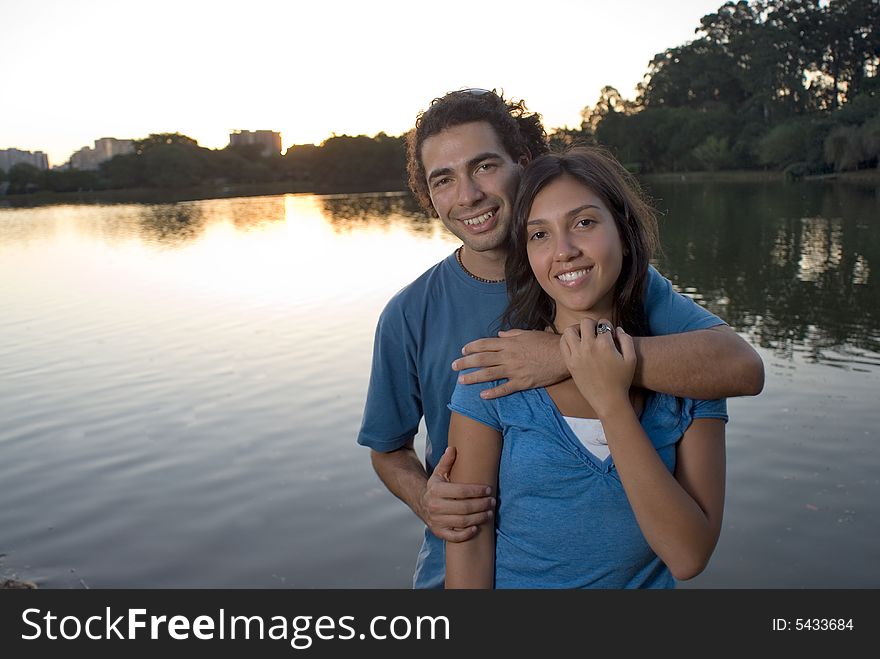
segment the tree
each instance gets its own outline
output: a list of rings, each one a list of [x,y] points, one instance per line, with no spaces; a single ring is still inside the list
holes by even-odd
[[[596,103],[592,108],[586,106],[581,112],[582,121],[581,132],[595,133],[598,125],[610,115],[618,113],[625,115],[633,114],[639,109],[636,104],[623,98],[617,89],[612,86],[606,86],[601,89],[600,95]]]
[[[32,192],[45,187],[45,172],[29,164],[23,163],[19,163],[12,166],[7,175],[9,182],[8,192],[12,194],[21,193]]]
[[[158,134],[151,134],[146,138],[134,141],[134,146],[135,154],[140,155],[153,148],[164,146],[178,145],[186,147],[198,147],[198,142],[194,139],[179,133],[160,133]]]

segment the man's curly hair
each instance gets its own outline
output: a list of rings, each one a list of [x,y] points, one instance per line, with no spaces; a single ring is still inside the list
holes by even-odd
[[[547,136],[539,114],[529,112],[523,101],[505,100],[501,94],[485,90],[462,90],[450,92],[433,100],[429,108],[418,115],[415,126],[406,134],[408,183],[414,195],[425,210],[433,215],[437,215],[430,198],[421,152],[424,141],[448,128],[471,122],[485,121],[493,127],[509,156],[516,162],[522,157],[531,160],[548,151]]]

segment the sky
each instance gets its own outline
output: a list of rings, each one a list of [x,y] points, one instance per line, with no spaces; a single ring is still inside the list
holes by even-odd
[[[417,113],[445,92],[466,87],[495,88],[542,114],[547,129],[580,125],[580,110],[595,103],[603,86],[611,85],[631,99],[654,54],[693,39],[701,17],[723,5],[723,0],[448,0],[434,4],[417,0],[209,0],[33,0],[0,0],[0,61],[4,62],[0,98],[0,147],[47,152],[51,167],[66,162],[73,152],[101,137],[142,138],[151,133],[182,132],[209,148],[224,148],[231,130],[280,130],[284,149],[294,144],[319,143],[333,135],[400,135],[411,127]]]

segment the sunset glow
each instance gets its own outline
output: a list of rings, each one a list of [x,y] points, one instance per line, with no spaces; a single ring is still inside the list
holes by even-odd
[[[603,85],[613,85],[630,98],[655,53],[692,39],[701,16],[720,7],[720,0],[689,0],[680,2],[547,0],[536,15],[534,3],[449,1],[435,7],[396,0],[367,3],[345,0],[309,3],[254,0],[245,4],[228,0],[180,2],[124,3],[102,0],[75,2],[52,0],[38,4],[3,2],[4,37],[0,42],[0,57],[10,65],[7,85],[16,91],[5,100],[0,132],[0,147],[47,152],[51,166],[62,164],[75,151],[101,137],[142,138],[151,133],[182,132],[208,148],[223,148],[232,129],[281,131],[284,150],[292,144],[319,143],[333,134],[400,135],[411,127],[417,113],[439,94],[466,86],[493,87],[525,100],[531,109],[542,113],[547,127],[579,126],[581,109],[595,102]]]

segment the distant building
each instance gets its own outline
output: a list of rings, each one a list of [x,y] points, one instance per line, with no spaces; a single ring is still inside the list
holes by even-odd
[[[244,145],[262,145],[262,155],[273,155],[280,154],[282,146],[281,137],[281,133],[268,130],[259,130],[255,131],[243,130],[236,130],[229,135],[229,146],[233,147]]]
[[[97,170],[100,163],[110,159],[117,155],[125,155],[134,152],[133,140],[127,139],[118,139],[105,137],[95,140],[93,148],[87,146],[79,150],[72,155],[69,162],[69,167],[84,170]]]
[[[15,165],[22,163],[30,165],[42,170],[48,170],[48,156],[41,151],[32,152],[21,150],[14,148],[8,149],[0,149],[0,168],[7,172]]]

